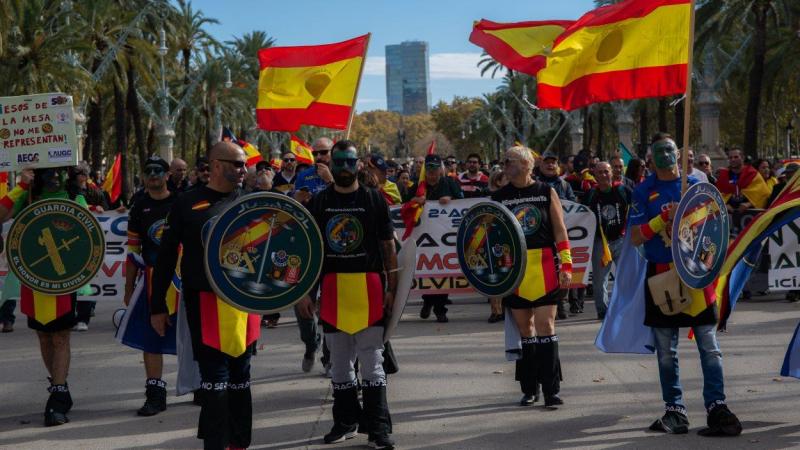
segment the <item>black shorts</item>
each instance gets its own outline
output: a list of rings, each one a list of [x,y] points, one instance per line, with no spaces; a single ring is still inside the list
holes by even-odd
[[[556,289],[534,301],[530,301],[514,294],[509,295],[503,298],[503,306],[513,309],[528,309],[547,306],[557,305],[564,293],[560,289]]]
[[[28,316],[28,327],[31,329],[42,332],[57,332],[72,329],[77,323],[77,315],[76,311],[77,303],[77,296],[74,292],[71,296],[71,307],[69,312],[46,324],[42,324]]]

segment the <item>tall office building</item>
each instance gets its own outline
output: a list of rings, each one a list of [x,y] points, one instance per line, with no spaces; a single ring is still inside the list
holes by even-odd
[[[409,41],[396,45],[389,45],[385,46],[386,54],[386,70],[387,104],[389,110],[406,115],[429,112],[431,107],[430,79],[428,57],[428,42],[416,41]]]

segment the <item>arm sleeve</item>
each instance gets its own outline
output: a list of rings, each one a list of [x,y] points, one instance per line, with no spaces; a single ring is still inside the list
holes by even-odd
[[[167,313],[166,295],[174,274],[178,259],[178,255],[179,247],[182,241],[182,232],[183,226],[181,208],[181,202],[177,199],[173,204],[166,221],[155,267],[153,271],[151,306],[151,314]]]
[[[630,211],[629,212],[629,223],[632,225],[642,225],[648,222],[649,218],[647,215],[647,204],[646,191],[642,189],[637,188],[633,193]]]

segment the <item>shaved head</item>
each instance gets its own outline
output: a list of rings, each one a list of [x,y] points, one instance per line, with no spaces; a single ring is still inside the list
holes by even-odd
[[[334,142],[330,138],[326,137],[320,137],[313,142],[312,146],[312,150],[316,151],[323,150],[331,150],[334,144]]]
[[[208,157],[210,165],[210,172],[209,187],[222,192],[229,192],[235,188],[237,184],[242,182],[247,170],[245,166],[246,160],[246,156],[244,150],[239,146],[230,142],[221,141],[214,145],[209,152]]]

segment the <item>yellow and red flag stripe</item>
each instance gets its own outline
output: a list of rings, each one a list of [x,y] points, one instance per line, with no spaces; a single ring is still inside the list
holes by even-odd
[[[550,50],[556,38],[570,26],[574,21],[555,20],[551,21],[530,21],[511,23],[498,23],[483,19],[474,23],[469,41],[482,48],[491,57],[507,68],[534,76],[546,65],[546,55]]]
[[[731,180],[730,170],[726,167],[719,170],[716,186],[720,191],[723,197],[723,200],[727,202],[731,195],[735,194],[737,195],[742,194],[753,204],[753,208],[761,209],[767,207],[767,203],[771,194],[771,191],[761,175],[756,169],[749,165],[743,165],[736,182],[732,185]]]
[[[102,186],[103,191],[108,193],[111,203],[115,203],[121,194],[122,190],[121,156],[118,152],[112,165],[107,174]]]
[[[177,311],[177,306],[180,299],[180,279],[175,275],[168,289],[165,300],[167,305],[169,315],[174,315]],[[148,305],[152,297],[152,285],[153,267],[149,266],[145,266],[144,270],[145,280],[147,291],[147,297]],[[176,280],[178,285],[176,287]]]
[[[246,161],[246,167],[253,167],[259,162],[263,160],[263,157],[258,149],[253,145],[246,141],[239,139],[238,142],[242,149],[245,151],[247,160]]]
[[[251,314],[237,309],[229,305],[220,299],[212,292],[199,292],[202,342],[206,345],[234,357],[242,355],[247,347],[258,339],[260,335],[260,316],[256,314]]]
[[[226,236],[222,244],[222,249],[235,242],[235,244],[243,249],[254,247],[264,242],[269,236],[272,228],[272,236],[276,236],[284,230],[283,225],[291,218],[279,219],[280,214],[276,216],[274,226],[271,225],[272,217],[276,215],[275,213],[267,213],[258,218],[251,221],[251,223]]]
[[[680,94],[686,91],[691,5],[690,0],[627,0],[616,4],[602,7],[585,14],[556,39],[546,65],[537,75],[538,107],[572,110],[594,103]]]
[[[307,143],[293,134],[292,133],[290,141],[290,150],[295,156],[297,160],[297,164],[304,164],[311,165],[314,163],[314,159],[311,146]]]
[[[379,274],[374,272],[368,273],[329,273],[324,275],[321,288],[320,315],[321,320],[342,331],[352,335],[368,327],[383,318],[383,288]]]
[[[412,200],[405,203],[401,206],[400,215],[405,227],[402,240],[407,239],[412,233],[414,228],[419,221],[424,209],[424,205],[421,205]],[[425,163],[419,168],[419,173],[417,187],[415,194],[416,197],[425,197],[427,193],[427,186],[425,180]],[[437,140],[433,139],[427,151],[427,155],[431,155],[435,154]]]
[[[6,196],[9,190],[8,181],[8,172],[0,172],[0,198],[2,198]]]
[[[258,54],[260,65],[257,108],[256,115],[259,128],[274,131],[297,131],[301,125],[311,125],[343,130],[347,127],[355,99],[369,40],[368,34],[339,43],[310,46],[276,47],[261,49]]]
[[[35,291],[25,285],[21,285],[20,290],[20,310],[29,317],[43,325],[47,324],[72,311],[73,306],[72,301],[72,294],[66,294],[54,296]]]
[[[536,301],[559,287],[558,279],[555,265],[554,254],[552,248],[546,247],[547,248],[529,249],[526,251],[527,257],[527,262],[524,277],[519,287],[516,292],[516,295],[529,301]]]
[[[192,205],[191,209],[195,211],[204,210],[209,208],[210,206],[210,202],[206,200],[202,200]]]

